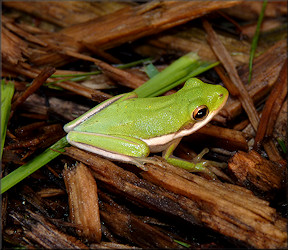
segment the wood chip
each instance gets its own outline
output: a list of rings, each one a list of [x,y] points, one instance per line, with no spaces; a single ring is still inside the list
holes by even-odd
[[[253,150],[247,153],[240,151],[235,154],[229,161],[228,168],[234,175],[237,179],[237,181],[240,185],[248,187],[253,190],[260,192],[268,194],[277,191],[282,188],[285,181],[286,172],[285,171],[285,167],[281,167],[281,166],[260,156],[257,152]]]
[[[66,187],[69,199],[70,218],[71,222],[75,223],[80,228],[76,231],[79,235],[89,239],[92,241],[100,242],[101,238],[101,227],[99,211],[97,190],[97,186],[95,181],[91,173],[87,167],[84,164],[80,163],[75,166],[75,169],[69,169],[65,167],[63,174]]]

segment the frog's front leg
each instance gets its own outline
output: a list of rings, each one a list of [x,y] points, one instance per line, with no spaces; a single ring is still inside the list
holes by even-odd
[[[146,143],[139,139],[130,136],[112,135],[98,134],[94,133],[74,131],[70,131],[67,136],[67,141],[72,145],[82,149],[105,157],[113,160],[135,164],[138,167],[144,170],[147,170],[142,163],[141,158],[147,157],[150,153],[149,147]]]
[[[177,138],[179,139],[175,139],[167,148],[163,153],[162,157],[169,163],[173,165],[187,170],[190,172],[200,172],[208,174],[208,175],[214,179],[216,177],[215,174],[206,167],[208,164],[207,162],[197,158],[196,163],[191,162],[172,156],[172,154],[173,152],[180,142],[182,138]],[[201,153],[201,159],[203,155]]]

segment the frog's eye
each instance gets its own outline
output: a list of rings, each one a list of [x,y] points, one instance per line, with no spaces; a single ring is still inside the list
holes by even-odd
[[[193,116],[194,120],[202,120],[206,118],[209,112],[209,110],[207,106],[206,105],[202,105],[198,107],[193,111]]]

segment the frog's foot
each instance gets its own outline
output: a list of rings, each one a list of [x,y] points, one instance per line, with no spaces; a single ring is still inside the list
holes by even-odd
[[[222,162],[222,163],[214,161],[202,159],[205,154],[209,152],[210,151],[206,148],[204,148],[193,160],[197,169],[196,171],[202,172],[207,174],[214,179],[215,179],[216,176],[221,177],[224,179],[231,181],[229,177],[219,169],[223,169],[227,167],[227,163]],[[201,169],[205,169],[204,171]]]
[[[181,159],[174,157],[169,157],[167,160],[167,162],[175,166],[185,169],[190,172],[200,172],[206,174],[212,178],[213,179],[217,179],[217,177],[208,167],[208,162],[204,160],[200,160],[199,162],[192,162]]]
[[[213,179],[217,179],[217,176],[221,176],[224,175],[220,173],[223,173],[217,168],[223,168],[227,166],[227,164],[225,163],[221,163],[213,161],[202,159],[205,154],[209,152],[208,148],[204,148],[192,161],[188,161],[184,160],[174,157],[170,156],[170,157],[166,159],[168,163],[178,167],[183,168],[190,172],[198,172],[206,174],[212,178]]]
[[[209,160],[206,160],[202,159],[204,155],[208,153],[209,151],[209,149],[208,148],[204,148],[194,159],[193,157],[193,161],[196,165],[196,163],[205,162],[206,162],[206,166],[212,166],[218,168],[222,168],[222,169],[227,167],[227,164],[223,162],[223,163],[218,162]]]

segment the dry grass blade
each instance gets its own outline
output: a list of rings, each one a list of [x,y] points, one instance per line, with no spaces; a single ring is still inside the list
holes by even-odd
[[[47,83],[52,83],[56,85],[57,86],[70,91],[76,93],[80,95],[100,102],[110,98],[112,96],[101,91],[92,89],[88,87],[81,85],[71,81],[63,81],[57,82],[57,79],[53,78],[53,79],[49,78],[48,80],[47,78]],[[31,68],[31,66],[25,63],[19,63],[16,68],[15,65],[3,65],[3,68],[9,72],[14,72],[18,74],[23,75],[27,77],[32,79],[36,78],[38,74],[40,74],[41,71],[35,68]]]
[[[132,247],[128,245],[124,244],[120,244],[111,242],[102,242],[99,244],[91,244],[89,248],[92,249],[139,249],[141,248]]]
[[[108,94],[101,91],[92,89],[90,88],[71,81],[64,81],[62,82],[55,82],[54,84],[57,86],[75,93],[81,96],[83,96],[96,101],[99,102],[101,102],[112,97],[112,96]],[[47,83],[48,82],[54,82],[54,79],[48,79]]]
[[[236,70],[235,65],[231,57],[225,48],[215,32],[212,27],[207,20],[203,20],[203,26],[207,32],[208,36],[207,38],[214,52],[217,56],[225,68],[230,77],[232,82],[236,86],[232,87],[234,93],[237,87],[238,91],[237,92],[238,99],[239,98],[242,105],[245,110],[254,129],[257,130],[259,119],[258,114],[255,108],[252,100],[248,92],[242,82]],[[229,91],[231,86],[226,86]]]

